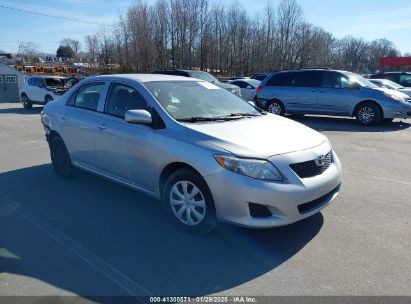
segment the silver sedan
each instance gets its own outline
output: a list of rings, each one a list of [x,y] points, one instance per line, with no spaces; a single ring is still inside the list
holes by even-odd
[[[75,169],[82,169],[134,188],[163,201],[170,215],[182,226],[192,231],[203,232],[209,231],[220,221],[250,227],[271,227],[289,224],[313,215],[329,204],[339,193],[341,181],[341,165],[327,138],[316,131],[291,120],[261,111],[238,97],[211,83],[197,79],[175,76],[150,74],[91,77],[74,86],[59,100],[48,103],[42,112],[41,117],[50,149],[52,164],[57,174],[66,178],[73,176]]]

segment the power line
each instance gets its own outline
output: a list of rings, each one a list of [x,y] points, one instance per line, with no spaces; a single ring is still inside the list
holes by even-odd
[[[79,22],[84,23],[97,25],[104,26],[110,26],[110,25],[99,23],[89,21],[78,19],[60,16],[53,15],[49,14],[41,13],[33,11],[15,8],[13,7],[2,5],[0,3],[0,7],[3,8],[20,12],[25,13],[33,14],[43,16],[50,17],[67,20]]]

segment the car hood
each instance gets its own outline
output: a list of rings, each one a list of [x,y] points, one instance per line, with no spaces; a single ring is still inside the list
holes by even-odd
[[[378,87],[380,88],[372,88],[373,90],[377,90],[383,92],[383,93],[386,92],[392,94],[394,94],[400,97],[405,99],[409,98],[409,95],[408,95],[404,92],[396,90],[386,88],[382,88]]]
[[[397,90],[408,95],[411,96],[411,88],[403,88],[405,89],[401,89]]]
[[[232,84],[219,82],[220,83],[213,83],[215,84],[221,87],[221,88],[228,89],[238,89],[239,87],[235,85]]]
[[[185,125],[192,134],[197,140],[197,142],[202,141],[225,150],[241,157],[246,157],[267,159],[272,156],[287,153],[308,149],[319,145],[328,139],[325,136],[314,130],[292,120],[271,114],[263,115],[263,116],[222,122],[204,123],[185,123]]]

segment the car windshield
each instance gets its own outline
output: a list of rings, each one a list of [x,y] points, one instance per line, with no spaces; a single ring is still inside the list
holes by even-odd
[[[214,83],[218,83],[219,81],[214,77],[210,74],[206,72],[198,71],[191,71],[189,72],[191,77],[201,79],[210,82]]]
[[[399,84],[390,80],[382,80],[382,83],[387,86],[393,89],[401,89],[404,87]]]
[[[247,102],[226,90],[208,82],[200,81],[155,81],[144,84],[155,97],[166,111],[176,120],[200,120],[224,118],[230,119],[247,116],[257,116],[261,115],[259,111]]]
[[[63,80],[64,79],[56,78],[44,78],[45,82],[47,87],[63,87],[65,83]]]
[[[355,82],[359,84],[360,86],[368,88],[377,88],[379,87],[370,81],[357,74],[350,72],[344,72],[345,75],[348,76],[351,82]]]

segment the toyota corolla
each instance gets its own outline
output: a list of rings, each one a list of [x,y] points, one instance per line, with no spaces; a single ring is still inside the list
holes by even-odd
[[[57,100],[46,104],[41,116],[50,150],[52,164],[56,173],[65,178],[71,177],[76,169],[82,169],[136,189],[163,201],[174,221],[191,231],[204,232],[211,230],[219,221],[254,228],[273,227],[292,223],[317,213],[329,204],[339,194],[341,182],[341,167],[340,162],[329,141],[325,136],[297,122],[258,109],[242,99],[211,83],[197,79],[176,76],[149,74],[113,75],[92,77],[82,81]]]

